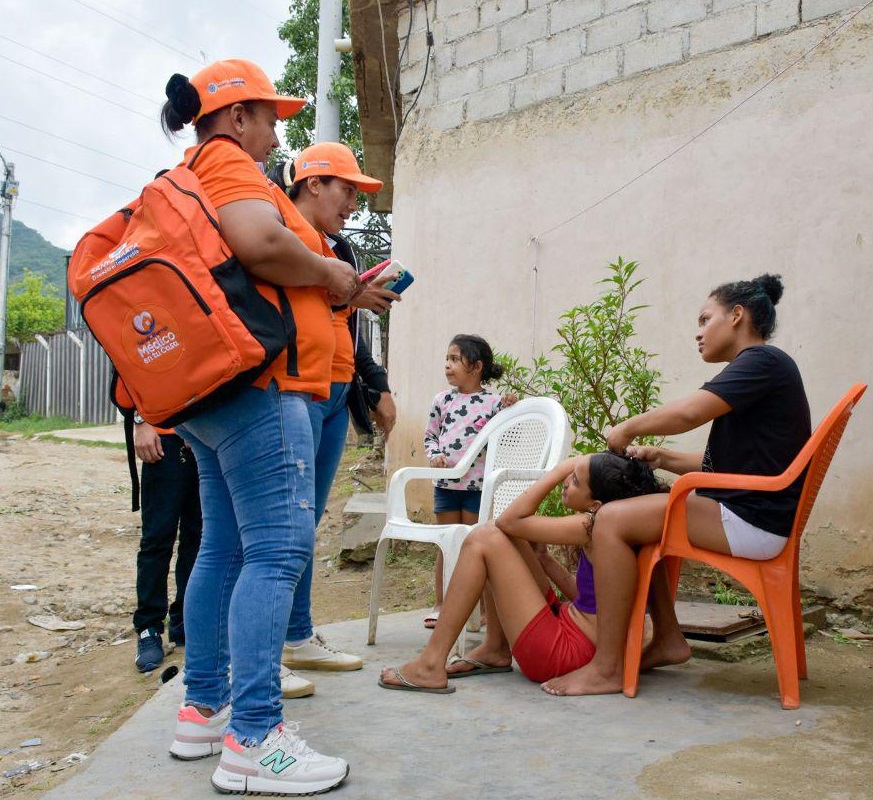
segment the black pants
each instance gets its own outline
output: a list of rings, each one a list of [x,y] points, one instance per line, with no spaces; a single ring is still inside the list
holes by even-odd
[[[137,560],[137,608],[133,616],[134,627],[138,633],[151,627],[163,633],[165,616],[169,613],[171,629],[182,625],[185,589],[200,545],[202,526],[197,467],[193,454],[178,435],[160,435],[164,456],[158,462],[142,464],[141,496],[142,534]],[[176,593],[174,602],[168,606],[168,577],[177,531],[179,541],[175,572]]]

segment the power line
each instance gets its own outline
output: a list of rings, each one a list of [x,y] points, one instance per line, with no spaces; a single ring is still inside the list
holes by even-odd
[[[140,94],[126,87],[103,78],[66,62],[30,46],[17,41],[7,36],[0,34],[0,39],[7,41],[17,46],[30,51],[44,58],[48,59],[77,72],[133,95],[150,103],[154,102],[154,98]]]
[[[97,219],[78,214],[30,200],[18,197],[17,202],[23,203],[34,206],[54,212],[77,218],[93,223],[100,222]]]
[[[539,234],[533,236],[529,239],[534,243],[594,209],[620,193],[668,161],[702,137],[728,117],[754,98],[815,51],[819,47],[835,35],[864,11],[873,4],[873,0],[868,0],[863,6],[844,20],[831,31],[785,67],[779,71],[759,87],[726,111],[688,140],[631,179],[568,218]]]
[[[92,152],[99,155],[130,165],[147,172],[154,172],[153,169],[117,156],[74,141],[1,114],[0,119],[4,120],[55,139]]]
[[[106,184],[127,190],[134,193],[138,193],[141,189],[136,189],[122,185],[98,176],[64,165],[8,146],[4,146],[6,150],[47,164],[76,174],[94,179]]]
[[[101,100],[102,102],[109,103],[129,112],[154,122],[154,117],[134,109],[128,107],[122,104],[85,89],[56,76],[42,71],[4,55],[0,54],[0,58],[49,78],[55,82],[63,84],[78,91]]]
[[[126,28],[140,35],[177,53],[190,60],[195,62],[199,65],[203,65],[203,60],[197,58],[131,25],[109,14],[86,3],[82,0],[74,0],[79,4],[88,9],[109,19]]]

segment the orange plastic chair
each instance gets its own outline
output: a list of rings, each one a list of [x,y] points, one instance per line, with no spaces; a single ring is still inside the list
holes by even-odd
[[[629,624],[624,663],[623,694],[635,698],[638,688],[646,608],[652,573],[657,562],[663,559],[675,598],[682,560],[686,558],[708,564],[728,574],[743,584],[756,599],[761,609],[770,636],[783,709],[799,708],[799,679],[808,677],[800,600],[799,567],[800,540],[819,490],[854,407],[867,388],[866,384],[858,383],[851,388],[823,420],[789,467],[779,476],[763,476],[694,472],[680,476],[671,488],[661,543],[643,546],[638,555],[639,580]],[[789,485],[808,468],[788,544],[779,555],[770,560],[758,561],[724,555],[696,547],[688,541],[686,526],[686,499],[689,493],[699,488],[738,489],[777,491]]]

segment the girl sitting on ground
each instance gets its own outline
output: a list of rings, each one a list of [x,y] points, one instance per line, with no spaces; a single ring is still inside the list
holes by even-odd
[[[647,464],[607,452],[569,458],[554,468],[521,495],[494,521],[479,526],[466,538],[445,596],[442,612],[430,640],[418,658],[400,667],[383,669],[379,683],[383,688],[438,693],[454,692],[447,679],[510,670],[513,657],[527,678],[539,682],[570,672],[589,662],[595,651],[597,632],[591,566],[585,557],[580,558],[575,587],[555,572],[556,562],[535,553],[533,545],[552,544],[582,547],[588,543],[596,512],[607,502],[663,490]],[[487,584],[491,592],[485,593],[489,623],[483,643],[447,666],[447,656]],[[581,513],[563,517],[537,517],[536,511],[550,490],[563,484],[562,500],[568,508]],[[543,563],[561,589],[575,594],[569,601],[559,604]]]

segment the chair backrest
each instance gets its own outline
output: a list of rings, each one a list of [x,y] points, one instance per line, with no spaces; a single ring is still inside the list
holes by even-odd
[[[570,425],[565,411],[557,401],[550,398],[537,397],[524,399],[502,411],[491,420],[483,431],[487,431],[487,447],[485,465],[485,481],[479,519],[483,521],[497,516],[531,483],[527,481],[503,481],[496,491],[491,490],[487,477],[497,469],[550,469],[566,456],[570,448]]]
[[[791,535],[792,539],[801,536],[805,528],[822,483],[856,404],[867,388],[866,384],[858,383],[851,388],[831,410],[818,426],[807,443],[795,459],[789,470],[799,467],[800,471],[808,464],[805,478]]]

